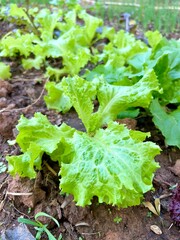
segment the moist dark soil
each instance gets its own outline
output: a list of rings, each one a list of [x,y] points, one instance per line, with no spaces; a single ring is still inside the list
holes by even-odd
[[[138,130],[151,132],[151,140],[155,142],[161,147],[162,151],[160,155],[156,157],[156,161],[160,163],[160,167],[155,174],[153,182],[154,190],[145,194],[143,202],[150,202],[154,205],[155,198],[160,198],[161,208],[161,212],[160,216],[151,213],[143,204],[125,209],[119,209],[113,206],[104,204],[98,204],[97,198],[94,198],[91,205],[84,208],[76,206],[72,196],[62,195],[59,189],[59,179],[55,173],[59,173],[59,167],[46,156],[43,156],[43,168],[38,174],[36,180],[30,180],[26,178],[12,177],[6,172],[0,174],[0,232],[3,233],[8,229],[15,228],[18,224],[18,217],[22,216],[29,219],[34,219],[35,214],[42,211],[47,213],[56,218],[60,224],[59,228],[51,221],[44,217],[40,218],[43,223],[48,224],[50,230],[57,239],[61,235],[63,240],[81,240],[79,239],[91,240],[178,240],[180,235],[180,231],[179,227],[175,225],[170,217],[168,206],[173,193],[173,187],[175,188],[179,182],[180,173],[179,168],[180,150],[174,147],[169,147],[165,146],[163,137],[156,129],[149,117],[140,117],[135,121],[127,119],[124,123],[130,127]],[[52,110],[47,109],[43,100],[43,97],[46,93],[44,89],[45,79],[42,72],[34,70],[24,72],[16,62],[11,62],[11,68],[13,71],[13,78],[9,81],[4,81],[0,80],[0,161],[7,165],[6,156],[9,155],[21,154],[18,145],[10,146],[7,141],[15,139],[17,134],[16,125],[19,119],[22,114],[28,118],[32,118],[35,112],[40,112],[47,115],[48,118],[53,124],[60,125],[64,122],[80,130],[84,130],[83,126],[73,109],[68,113],[63,115]],[[151,230],[153,225],[158,226],[163,233],[159,234],[155,233]],[[34,236],[35,232],[34,228],[27,226]],[[43,235],[42,239],[47,239],[46,235]],[[28,191],[32,195],[25,195]],[[20,192],[20,196],[15,194]]]

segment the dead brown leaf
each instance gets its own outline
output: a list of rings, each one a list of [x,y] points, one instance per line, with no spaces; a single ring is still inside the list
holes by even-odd
[[[152,225],[150,226],[151,232],[152,230],[155,234],[160,235],[162,234],[162,232],[160,228],[156,225]]]

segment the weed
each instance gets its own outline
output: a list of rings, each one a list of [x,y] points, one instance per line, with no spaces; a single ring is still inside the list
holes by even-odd
[[[121,222],[122,222],[122,218],[117,216],[117,217],[114,218],[114,222],[118,224]]]
[[[150,211],[147,212],[147,217],[150,218],[152,217],[152,212]]]
[[[48,225],[46,224],[44,224],[37,220],[39,216],[40,217],[47,217],[52,219],[57,225],[59,228],[59,224],[57,220],[53,217],[48,214],[43,212],[40,212],[35,215],[35,221],[34,221],[20,217],[18,218],[18,222],[19,222],[30,225],[34,226],[35,230],[37,231],[36,235],[36,239],[38,240],[42,238],[41,237],[42,233],[46,233],[48,237],[49,240],[56,240],[56,239],[47,228]],[[60,239],[62,239],[61,237]]]

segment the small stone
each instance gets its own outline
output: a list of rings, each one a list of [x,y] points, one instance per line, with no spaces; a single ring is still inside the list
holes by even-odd
[[[0,237],[2,240],[18,240],[16,239],[21,240],[35,240],[35,239],[25,224],[20,224],[14,228],[9,229],[2,233],[2,234]]]

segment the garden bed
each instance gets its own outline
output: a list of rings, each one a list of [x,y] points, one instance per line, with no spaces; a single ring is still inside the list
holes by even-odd
[[[15,229],[19,225],[18,218],[22,217],[34,220],[35,213],[45,212],[59,221],[60,227],[57,227],[53,221],[49,221],[46,217],[41,218],[41,222],[48,225],[51,232],[57,239],[72,240],[120,240],[130,240],[134,239],[143,240],[177,240],[179,236],[179,228],[170,216],[169,205],[175,190],[178,186],[180,174],[179,169],[180,149],[175,146],[166,146],[163,135],[157,129],[152,121],[152,116],[141,114],[134,119],[128,118],[121,120],[116,120],[120,123],[126,124],[129,128],[144,132],[150,132],[151,136],[148,140],[157,144],[162,149],[161,153],[155,157],[155,161],[159,163],[160,167],[155,173],[153,180],[153,189],[144,194],[144,198],[140,205],[126,208],[121,208],[103,203],[99,203],[97,197],[93,197],[91,205],[84,207],[80,207],[76,205],[71,194],[60,194],[58,173],[60,169],[59,164],[51,159],[45,152],[43,158],[42,169],[37,172],[37,177],[34,179],[15,177],[10,176],[6,171],[0,173],[0,230],[1,234],[7,233],[9,229]],[[1,150],[0,152],[1,162],[7,166],[6,156],[20,155],[21,151],[18,145],[9,145],[7,140],[14,140],[18,134],[16,126],[22,114],[29,119],[33,118],[35,113],[39,112],[47,116],[50,122],[54,125],[60,126],[65,123],[74,128],[84,132],[85,129],[74,108],[63,114],[56,111],[48,109],[44,101],[44,96],[48,94],[44,86],[50,79],[44,76],[43,68],[40,70],[33,69],[29,70],[24,70],[19,62],[19,58],[4,58],[4,62],[10,64],[12,76],[10,81],[0,80],[0,142]],[[159,200],[160,211],[156,210],[155,214],[144,206],[150,203],[155,206],[155,199]],[[6,33],[8,28],[13,29],[14,25],[1,23],[4,33],[0,32],[2,36]],[[28,227],[35,237],[35,231],[32,226]],[[47,239],[47,235],[43,234],[41,239]],[[93,68],[94,64],[90,64],[88,68]],[[156,227],[159,227],[159,231],[155,231]],[[95,101],[95,109],[98,105]],[[11,239],[6,236],[6,239]]]

